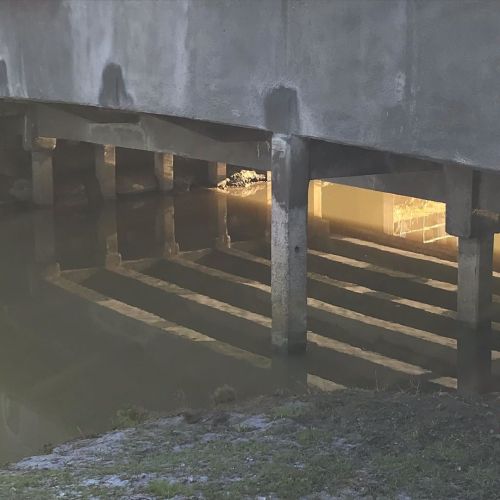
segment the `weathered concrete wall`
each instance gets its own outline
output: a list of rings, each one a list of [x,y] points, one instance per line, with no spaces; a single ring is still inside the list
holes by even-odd
[[[76,103],[173,115],[284,132],[495,169],[500,169],[500,47],[499,38],[500,2],[491,0],[95,0],[3,0],[0,4],[0,96]]]

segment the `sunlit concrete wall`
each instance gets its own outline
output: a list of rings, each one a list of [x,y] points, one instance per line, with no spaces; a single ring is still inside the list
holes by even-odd
[[[500,122],[499,117],[500,83],[500,2],[488,0],[132,0],[7,0],[0,2],[0,97],[85,104],[103,107],[143,111],[295,133],[302,135],[496,169],[500,169]]]

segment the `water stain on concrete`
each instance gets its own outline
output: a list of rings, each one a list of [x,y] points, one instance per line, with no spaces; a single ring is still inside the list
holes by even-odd
[[[99,103],[103,106],[117,108],[127,107],[133,104],[133,97],[127,92],[122,67],[118,64],[112,62],[107,64],[103,71],[102,76],[101,87],[99,97]]]
[[[298,101],[296,89],[283,86],[279,86],[271,89],[264,99],[265,119],[266,128],[274,132],[285,134],[289,134],[299,129],[300,122]]]
[[[8,80],[8,75],[7,66],[5,60],[1,59],[0,60],[0,96],[5,97],[9,97],[10,95]]]

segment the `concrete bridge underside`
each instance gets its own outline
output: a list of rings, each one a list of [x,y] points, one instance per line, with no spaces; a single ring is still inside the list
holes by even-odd
[[[491,289],[493,236],[498,226],[500,175],[500,123],[497,104],[500,100],[500,48],[494,41],[500,21],[500,4],[487,0],[191,0],[129,0],[125,2],[110,0],[20,0],[0,2],[0,128],[2,143],[20,135],[24,149],[31,154],[34,203],[41,205],[53,204],[52,155],[59,139],[95,143],[95,175],[103,199],[115,198],[115,146],[146,150],[155,154],[155,170],[162,192],[171,189],[176,155],[209,160],[214,183],[224,173],[224,163],[272,171],[272,343],[279,352],[304,351],[307,337],[307,187],[310,179],[330,179],[403,194],[444,201],[447,205],[447,232],[459,237],[457,321],[459,389],[476,391],[487,389],[491,363]]]

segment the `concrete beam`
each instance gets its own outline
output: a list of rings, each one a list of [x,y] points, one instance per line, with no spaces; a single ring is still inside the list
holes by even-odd
[[[38,104],[34,106],[36,112],[32,113],[37,129],[52,137],[101,144],[112,144],[119,147],[149,151],[168,151],[176,155],[211,161],[220,161],[252,169],[269,170],[271,158],[270,132],[169,117],[162,117],[140,113],[135,114],[93,110],[80,107]]]
[[[271,243],[272,269],[271,273],[272,293],[272,345],[277,352],[303,352],[306,348],[307,316],[307,225],[309,166],[308,145],[306,141],[295,136],[275,134],[272,140],[272,214]]]
[[[330,143],[324,141],[310,140],[310,161],[311,179],[321,179],[380,174],[414,172],[432,172],[441,169],[440,165],[434,162],[402,155],[367,149],[359,147]]]
[[[111,200],[116,198],[116,154],[115,147],[111,145],[105,145],[95,144],[95,161],[95,173],[99,186],[102,199],[107,200]]]
[[[167,192],[172,191],[174,184],[174,155],[170,153],[160,153],[156,152],[154,155],[154,171],[156,178],[158,182],[159,192]]]
[[[215,243],[216,248],[231,248],[231,239],[229,233],[228,227],[227,206],[227,193],[217,192],[216,195],[216,211],[217,231],[217,235]]]

